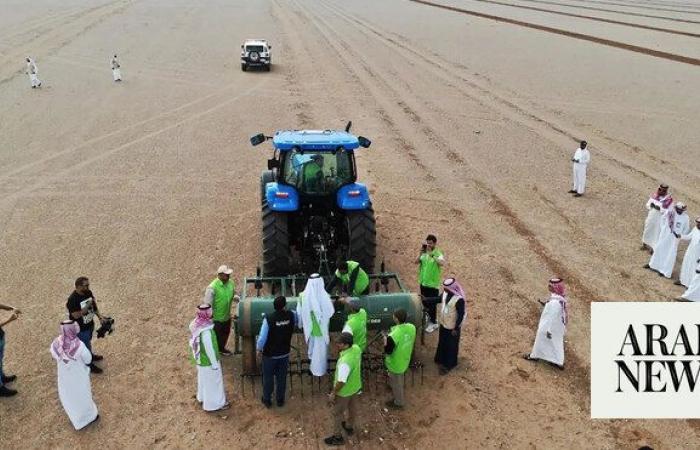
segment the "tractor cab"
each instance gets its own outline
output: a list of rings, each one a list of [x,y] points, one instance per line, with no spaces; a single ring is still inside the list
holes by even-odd
[[[357,182],[357,172],[354,153],[359,147],[368,148],[372,143],[364,137],[352,135],[349,131],[351,122],[344,131],[328,130],[279,130],[272,136],[256,135],[251,138],[251,144],[255,146],[272,139],[273,153],[260,179],[263,226],[263,270],[266,276],[305,272],[329,272],[327,266],[340,257],[361,262],[365,270],[373,270],[375,253],[375,232],[374,215],[368,190],[364,184]]]
[[[278,182],[295,187],[301,197],[315,197],[333,195],[341,187],[356,181],[356,169],[353,149],[357,148],[357,138],[346,133],[342,136],[338,132],[314,131],[304,131],[300,132],[286,132],[278,133],[273,139],[273,144],[279,151],[279,169]],[[325,145],[320,143],[321,138],[325,141]],[[293,144],[289,149],[287,144]]]

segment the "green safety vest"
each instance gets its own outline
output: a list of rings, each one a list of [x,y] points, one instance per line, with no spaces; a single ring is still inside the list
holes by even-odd
[[[346,382],[337,395],[341,397],[350,397],[360,391],[362,387],[361,370],[361,358],[362,352],[358,345],[354,344],[353,346],[340,352],[336,367],[334,382],[337,382],[338,371],[337,367],[342,364],[347,364],[350,368],[350,372]]]
[[[364,352],[367,344],[366,340],[367,324],[367,311],[362,307],[357,313],[348,314],[346,323],[352,331],[353,337],[353,342]]]
[[[230,319],[231,304],[236,286],[231,278],[228,283],[224,284],[218,277],[208,285],[214,290],[214,298],[212,306],[213,312],[213,320],[219,322],[224,322]]]
[[[335,277],[339,279],[343,285],[348,285],[350,281],[350,274],[358,267],[358,273],[353,291],[351,295],[356,297],[362,294],[369,285],[369,278],[365,271],[360,267],[358,262],[352,261],[347,261],[348,267],[347,273],[343,274],[337,269],[335,273]]]
[[[391,328],[389,335],[395,343],[394,351],[390,354],[385,356],[385,363],[389,372],[396,374],[403,374],[407,369],[410,362],[414,345],[416,333],[416,329],[414,325],[410,323],[403,323],[405,324],[396,325]]]
[[[314,161],[306,163],[303,167],[303,178],[304,186],[308,189],[319,189],[319,175],[323,175],[321,167]]]
[[[212,355],[214,361],[219,361],[219,352],[218,343],[212,327],[212,329],[207,330],[203,330],[200,334],[199,355],[199,359],[197,362],[194,358],[194,355],[190,346],[189,351],[190,361],[199,366],[206,367],[211,366],[211,357],[207,354],[206,349],[203,343],[204,336],[203,335],[207,332],[209,332],[211,337],[212,343],[214,349],[215,355]]]
[[[312,324],[311,336],[318,337],[322,337],[323,335],[320,325],[313,311],[310,311],[310,313]],[[298,304],[301,305],[303,301],[303,293],[299,293],[299,300]]]
[[[435,248],[432,252],[422,253],[420,257],[419,274],[419,285],[432,288],[439,288],[441,284],[441,277],[442,269],[438,264],[436,259],[444,254],[439,249]]]

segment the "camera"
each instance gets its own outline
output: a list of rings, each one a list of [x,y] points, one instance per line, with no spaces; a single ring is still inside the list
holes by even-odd
[[[427,244],[423,243],[425,244],[422,244],[421,250],[424,254],[427,250]]]
[[[99,328],[96,333],[98,338],[104,338],[108,334],[112,334],[114,331],[114,326],[115,320],[110,317],[106,317],[101,320],[101,324]]]

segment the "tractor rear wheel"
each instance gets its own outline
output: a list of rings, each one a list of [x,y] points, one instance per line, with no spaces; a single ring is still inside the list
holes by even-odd
[[[267,202],[268,201],[262,200],[262,226],[263,248],[263,276],[282,276],[287,275],[289,271],[290,253],[288,223],[288,217],[286,213],[272,211]]]
[[[376,224],[372,207],[361,211],[350,211],[346,212],[348,231],[348,259],[357,261],[364,270],[369,274],[374,272],[374,265],[376,254]]]

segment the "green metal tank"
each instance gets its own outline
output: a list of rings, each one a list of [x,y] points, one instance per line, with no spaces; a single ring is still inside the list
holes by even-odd
[[[241,352],[243,356],[243,373],[256,373],[255,348],[255,340],[260,330],[264,316],[273,312],[273,300],[278,295],[284,295],[287,299],[287,309],[295,311],[298,300],[298,294],[305,284],[307,278],[293,277],[256,277],[244,279],[244,287],[253,287],[253,291],[260,291],[261,295],[249,296],[244,288],[239,306],[235,329],[236,334],[240,339]],[[370,294],[352,299],[358,301],[360,306],[366,310],[368,315],[368,331],[389,330],[394,324],[392,316],[394,309],[401,308],[407,311],[409,322],[414,323],[417,330],[421,330],[423,317],[420,297],[404,289],[397,275],[393,273],[384,273],[370,276],[375,288]],[[329,325],[330,332],[340,332],[344,326],[348,313],[346,304],[334,301],[335,311]],[[301,329],[296,329],[296,333],[301,333]]]

